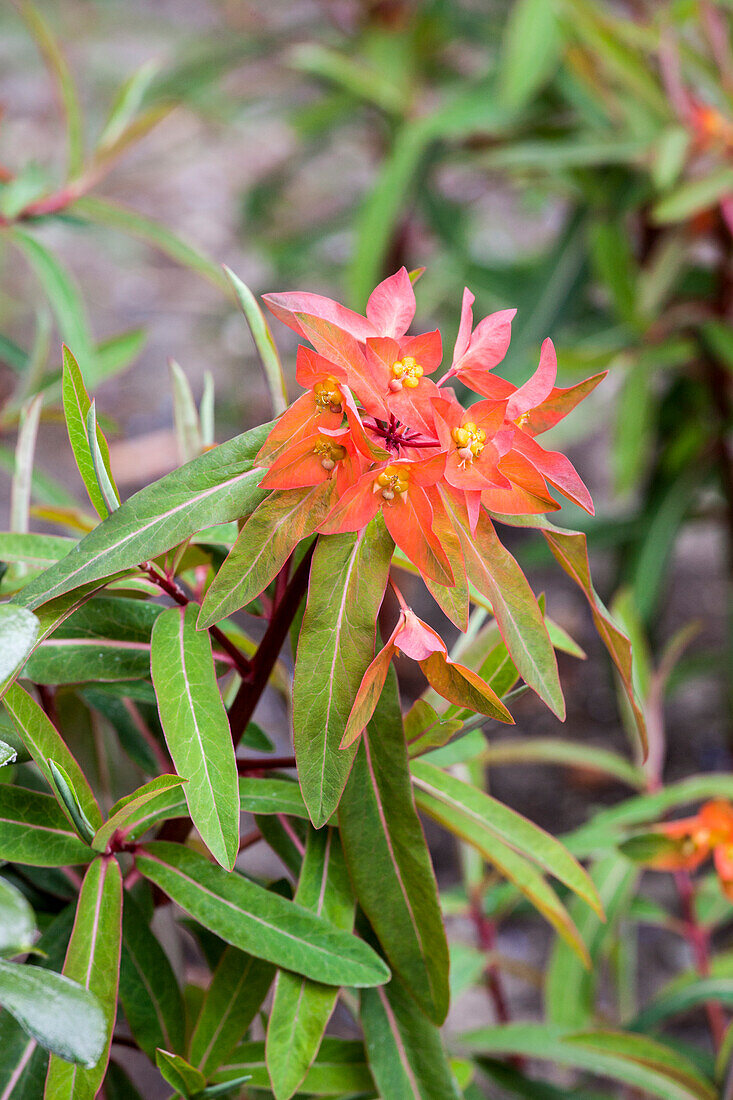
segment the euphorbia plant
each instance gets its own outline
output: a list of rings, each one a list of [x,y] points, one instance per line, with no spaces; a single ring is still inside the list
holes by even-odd
[[[3,580],[3,737],[19,760],[0,793],[1,912],[21,930],[3,941],[11,955],[27,950],[31,926],[21,894],[34,906],[49,965],[61,968],[97,1023],[98,1043],[92,1052],[62,1045],[0,988],[5,1036],[0,1072],[6,1095],[94,1097],[100,1088],[120,1089],[118,1064],[131,1043],[152,1059],[177,1096],[207,1096],[239,1088],[275,1094],[458,1097],[474,1071],[469,1061],[447,1058],[438,1030],[449,1008],[448,948],[433,870],[417,810],[427,814],[492,863],[586,961],[586,946],[547,873],[601,916],[599,892],[580,864],[560,842],[450,769],[473,756],[485,722],[513,720],[506,704],[521,679],[561,718],[564,708],[554,649],[576,647],[550,618],[496,533],[495,522],[540,527],[558,561],[584,591],[644,733],[631,682],[631,646],[592,590],[583,535],[553,526],[545,516],[558,508],[552,489],[593,510],[587,490],[566,457],[542,447],[536,437],[572,410],[602,376],[564,390],[555,386],[555,354],[548,340],[533,378],[518,388],[493,373],[508,347],[512,310],[474,322],[467,290],[451,365],[433,382],[442,358],[440,334],[406,335],[416,308],[411,279],[404,267],[372,292],[364,317],[312,293],[267,295],[269,308],[312,345],[299,348],[297,376],[305,391],[278,419],[213,448],[120,504],[104,438],[71,351],[64,351],[64,407],[72,449],[100,522],[80,542],[42,534],[6,533],[0,557],[11,564]],[[179,987],[150,918],[170,900],[183,910],[211,975],[205,990]],[[452,656],[443,638],[406,603],[401,574],[420,574],[436,604],[469,639],[470,668]],[[269,684],[292,705],[294,755],[273,756],[274,745],[253,718]],[[429,684],[425,694],[403,715],[394,663],[399,654],[418,662]],[[245,287],[231,276],[272,373],[278,359],[266,324]],[[271,882],[248,870],[248,850],[262,842],[278,856],[287,874]],[[359,1019],[362,1039],[323,1037],[341,990],[343,1009]],[[263,623],[256,643],[232,617],[241,610]],[[290,641],[296,659],[292,684],[279,657]],[[264,1045],[248,1034],[260,1010],[267,1030]],[[464,410],[454,384],[480,398]],[[382,646],[377,622],[392,626],[396,604],[398,621]],[[19,468],[31,449],[21,428]],[[241,813],[255,816],[243,832]]]

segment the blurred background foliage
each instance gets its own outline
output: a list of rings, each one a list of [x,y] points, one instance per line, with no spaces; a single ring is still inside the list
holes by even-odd
[[[671,696],[669,775],[729,767],[733,735],[730,578],[733,567],[733,451],[732,447],[733,311],[733,3],[692,0],[604,3],[587,0],[299,0],[287,4],[234,0],[48,0],[0,8],[0,464],[10,487],[18,419],[36,415],[28,400],[43,393],[40,464],[30,492],[35,519],[77,530],[85,524],[59,415],[59,336],[70,344],[99,399],[118,483],[126,493],[177,462],[166,357],[179,360],[198,400],[208,371],[215,377],[218,439],[269,415],[268,392],[252,345],[219,264],[230,265],[254,291],[302,288],[325,292],[362,309],[371,286],[402,264],[428,267],[418,289],[419,322],[439,323],[450,346],[464,283],[476,293],[476,316],[517,305],[512,348],[500,371],[515,381],[527,377],[547,334],[557,343],[562,385],[603,369],[610,375],[555,440],[575,456],[598,502],[595,520],[568,509],[566,523],[587,530],[601,588],[639,644],[642,696]],[[590,639],[585,671],[569,671],[568,700],[576,699],[566,735],[605,744],[616,736],[608,667]],[[554,572],[549,602],[577,637],[579,605],[556,595]],[[535,817],[556,828],[564,793],[549,807],[544,784],[536,795]],[[527,702],[523,732],[557,732],[556,724]],[[611,798],[579,770],[580,802]],[[295,393],[291,334],[276,332]],[[537,547],[518,544],[523,564],[543,570]],[[697,637],[670,671],[668,640],[677,654],[699,620]],[[531,783],[531,767],[513,787],[521,800]]]

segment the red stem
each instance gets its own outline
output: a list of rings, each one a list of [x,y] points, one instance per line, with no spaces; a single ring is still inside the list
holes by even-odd
[[[142,563],[141,568],[157,586],[182,607],[196,601],[189,598],[181,587],[173,580],[158,573],[150,562]],[[219,627],[213,626],[208,629],[211,636],[231,659],[234,665],[241,676],[248,676],[250,671],[250,662],[230,640]]]
[[[301,601],[307,589],[311,562],[316,545],[314,541],[297,568],[280,601],[274,608],[269,625],[250,663],[248,672],[242,683],[231,707],[229,714],[233,743],[236,748],[268,683],[271,673]]]
[[[237,766],[239,774],[246,774],[250,772],[263,772],[280,768],[294,768],[296,764],[295,756],[289,756],[254,758],[243,758],[237,759]]]
[[[674,875],[681,906],[685,929],[685,936],[691,949],[696,968],[701,977],[710,976],[710,945],[707,930],[699,924],[695,912],[693,883],[689,872],[679,869]],[[707,1001],[705,1007],[715,1051],[719,1050],[724,1039],[727,1028],[725,1015],[719,1001]]]

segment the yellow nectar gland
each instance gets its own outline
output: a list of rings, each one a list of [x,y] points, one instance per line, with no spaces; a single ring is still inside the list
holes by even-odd
[[[411,389],[416,388],[424,372],[422,367],[411,355],[392,363],[391,371],[392,377],[389,383],[390,392],[398,392],[404,387]]]
[[[346,449],[342,446],[320,436],[313,449],[314,454],[321,457],[321,466],[329,473],[335,468],[336,464],[346,456]]]
[[[328,378],[315,384],[313,389],[315,401],[319,411],[327,409],[335,413],[341,412],[342,408],[343,398],[336,380],[329,376]]]
[[[526,411],[514,420],[514,424],[519,428],[522,429],[530,419],[530,412]]]
[[[453,429],[451,433],[463,465],[471,462],[482,453],[487,438],[484,430],[477,427],[475,423],[469,421],[458,427]]]
[[[389,466],[379,474],[374,483],[373,492],[379,492],[384,500],[392,501],[397,494],[404,500],[408,489],[408,474],[407,469]]]

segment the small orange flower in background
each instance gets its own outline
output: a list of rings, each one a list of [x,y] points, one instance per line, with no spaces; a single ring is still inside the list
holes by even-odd
[[[671,842],[670,846],[651,859],[648,864],[654,869],[672,871],[679,870],[694,870],[712,855],[716,871],[724,894],[733,902],[733,805],[723,800],[714,800],[704,804],[696,815],[658,826],[657,833]]]

